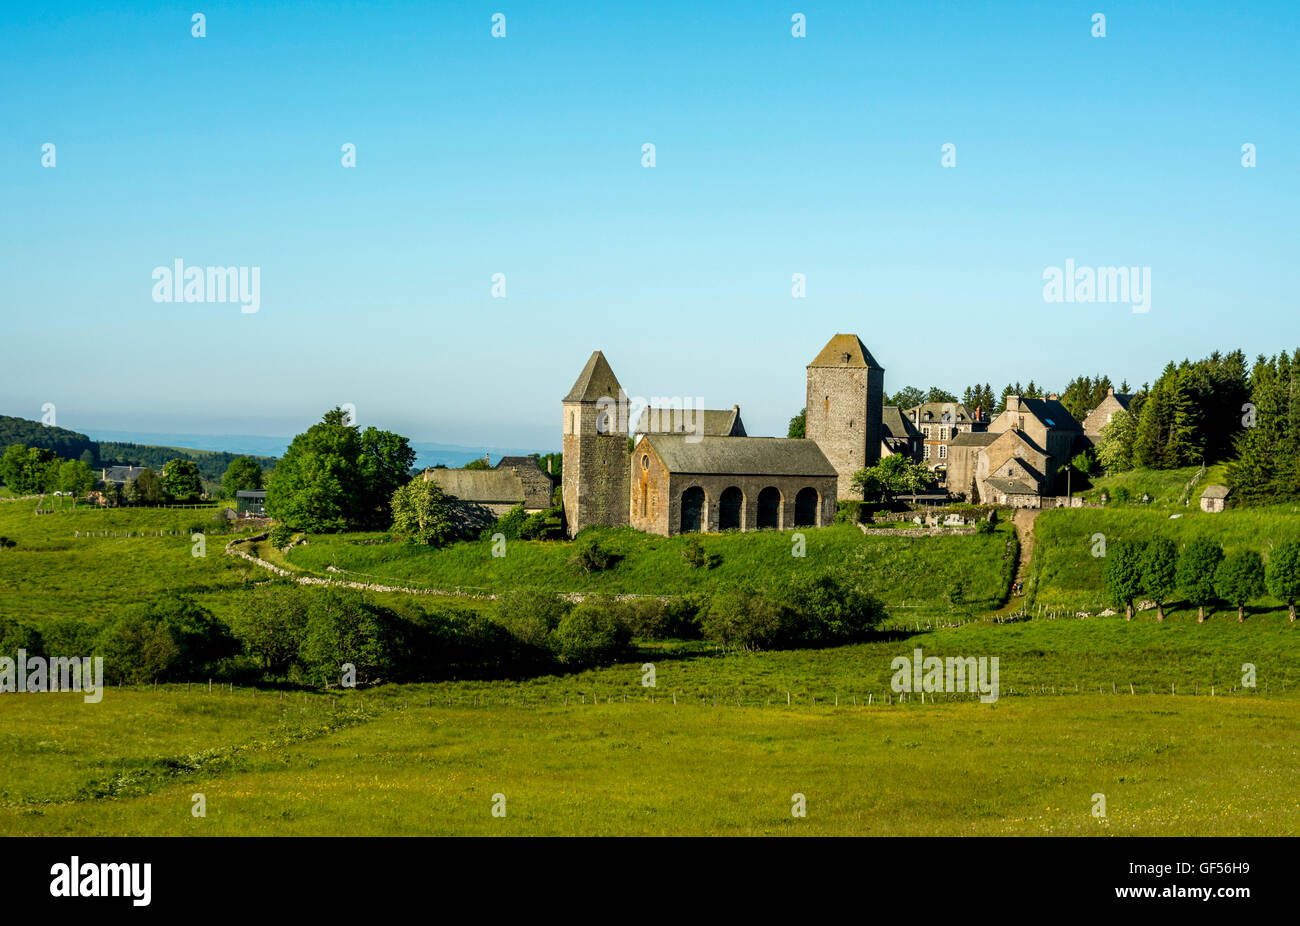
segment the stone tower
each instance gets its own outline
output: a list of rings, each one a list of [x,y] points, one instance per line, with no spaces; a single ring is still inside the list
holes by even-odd
[[[861,497],[850,487],[853,473],[879,462],[882,436],[883,370],[855,334],[835,334],[807,368],[806,437],[816,442],[838,474],[838,498],[851,499]]]
[[[629,522],[629,467],[627,397],[601,351],[597,350],[590,357],[570,392],[563,400],[562,496],[569,537],[589,525],[626,526]]]

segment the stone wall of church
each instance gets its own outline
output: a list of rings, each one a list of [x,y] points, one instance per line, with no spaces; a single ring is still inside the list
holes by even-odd
[[[806,416],[806,436],[816,442],[839,475],[838,491],[841,498],[857,498],[850,485],[853,473],[879,462],[882,429],[883,371],[874,368],[824,367],[810,366],[807,371]]]

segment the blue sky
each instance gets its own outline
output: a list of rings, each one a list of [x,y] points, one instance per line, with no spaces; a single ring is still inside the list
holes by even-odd
[[[1300,4],[1061,3],[661,4],[492,3],[4,5],[0,12],[0,312],[0,412],[37,419],[48,401],[68,428],[293,435],[334,404],[353,402],[360,422],[447,444],[559,448],[559,402],[593,349],[601,348],[631,395],[701,396],[711,408],[740,404],[751,434],[779,434],[804,401],[804,367],[835,331],[857,332],[886,370],[886,388],[1030,380],[1057,389],[1078,373],[1151,381],[1167,360],[1241,346],[1249,355],[1297,346]],[[190,264],[260,267],[261,311],[250,315],[229,304],[154,303],[152,271],[179,258]],[[1080,265],[1151,267],[1151,306],[1045,303],[1043,271],[1070,258]],[[791,298],[791,274],[806,274],[807,298]],[[491,298],[492,274],[506,274],[507,299]],[[807,38],[791,37],[793,12],[806,14]],[[191,37],[192,12],[205,13],[207,37]],[[340,166],[342,144],[356,145],[357,167]],[[1241,145],[1256,145],[1257,167],[1241,167]],[[1106,14],[1106,38],[1091,36],[1093,12]],[[943,144],[956,144],[957,167],[940,166]],[[496,11],[506,14],[506,38],[489,35]],[[56,144],[56,167],[41,167],[43,143]],[[640,166],[644,142],[656,145],[656,167]]]

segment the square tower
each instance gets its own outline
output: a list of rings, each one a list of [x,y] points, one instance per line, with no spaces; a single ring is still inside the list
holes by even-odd
[[[807,368],[806,437],[816,442],[837,472],[839,499],[858,498],[851,486],[853,473],[879,462],[882,436],[883,370],[855,334],[835,334]]]
[[[562,495],[568,535],[572,537],[587,525],[626,526],[629,522],[629,504],[628,399],[601,351],[595,350],[571,390],[563,400]]]

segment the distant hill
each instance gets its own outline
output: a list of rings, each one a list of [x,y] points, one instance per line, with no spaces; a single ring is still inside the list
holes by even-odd
[[[174,446],[111,441],[97,441],[84,434],[13,416],[0,416],[0,453],[14,443],[46,449],[65,459],[79,459],[88,450],[92,458],[92,465],[99,468],[115,465],[133,464],[147,466],[157,470],[170,460],[179,458],[191,460],[197,464],[203,479],[220,480],[233,458],[242,455],[252,456],[265,470],[273,469],[276,461],[273,456]]]
[[[16,443],[49,450],[66,459],[78,459],[88,449],[93,456],[97,453],[96,443],[86,435],[59,427],[45,425],[40,422],[16,417],[0,415],[0,453],[9,446]]]

